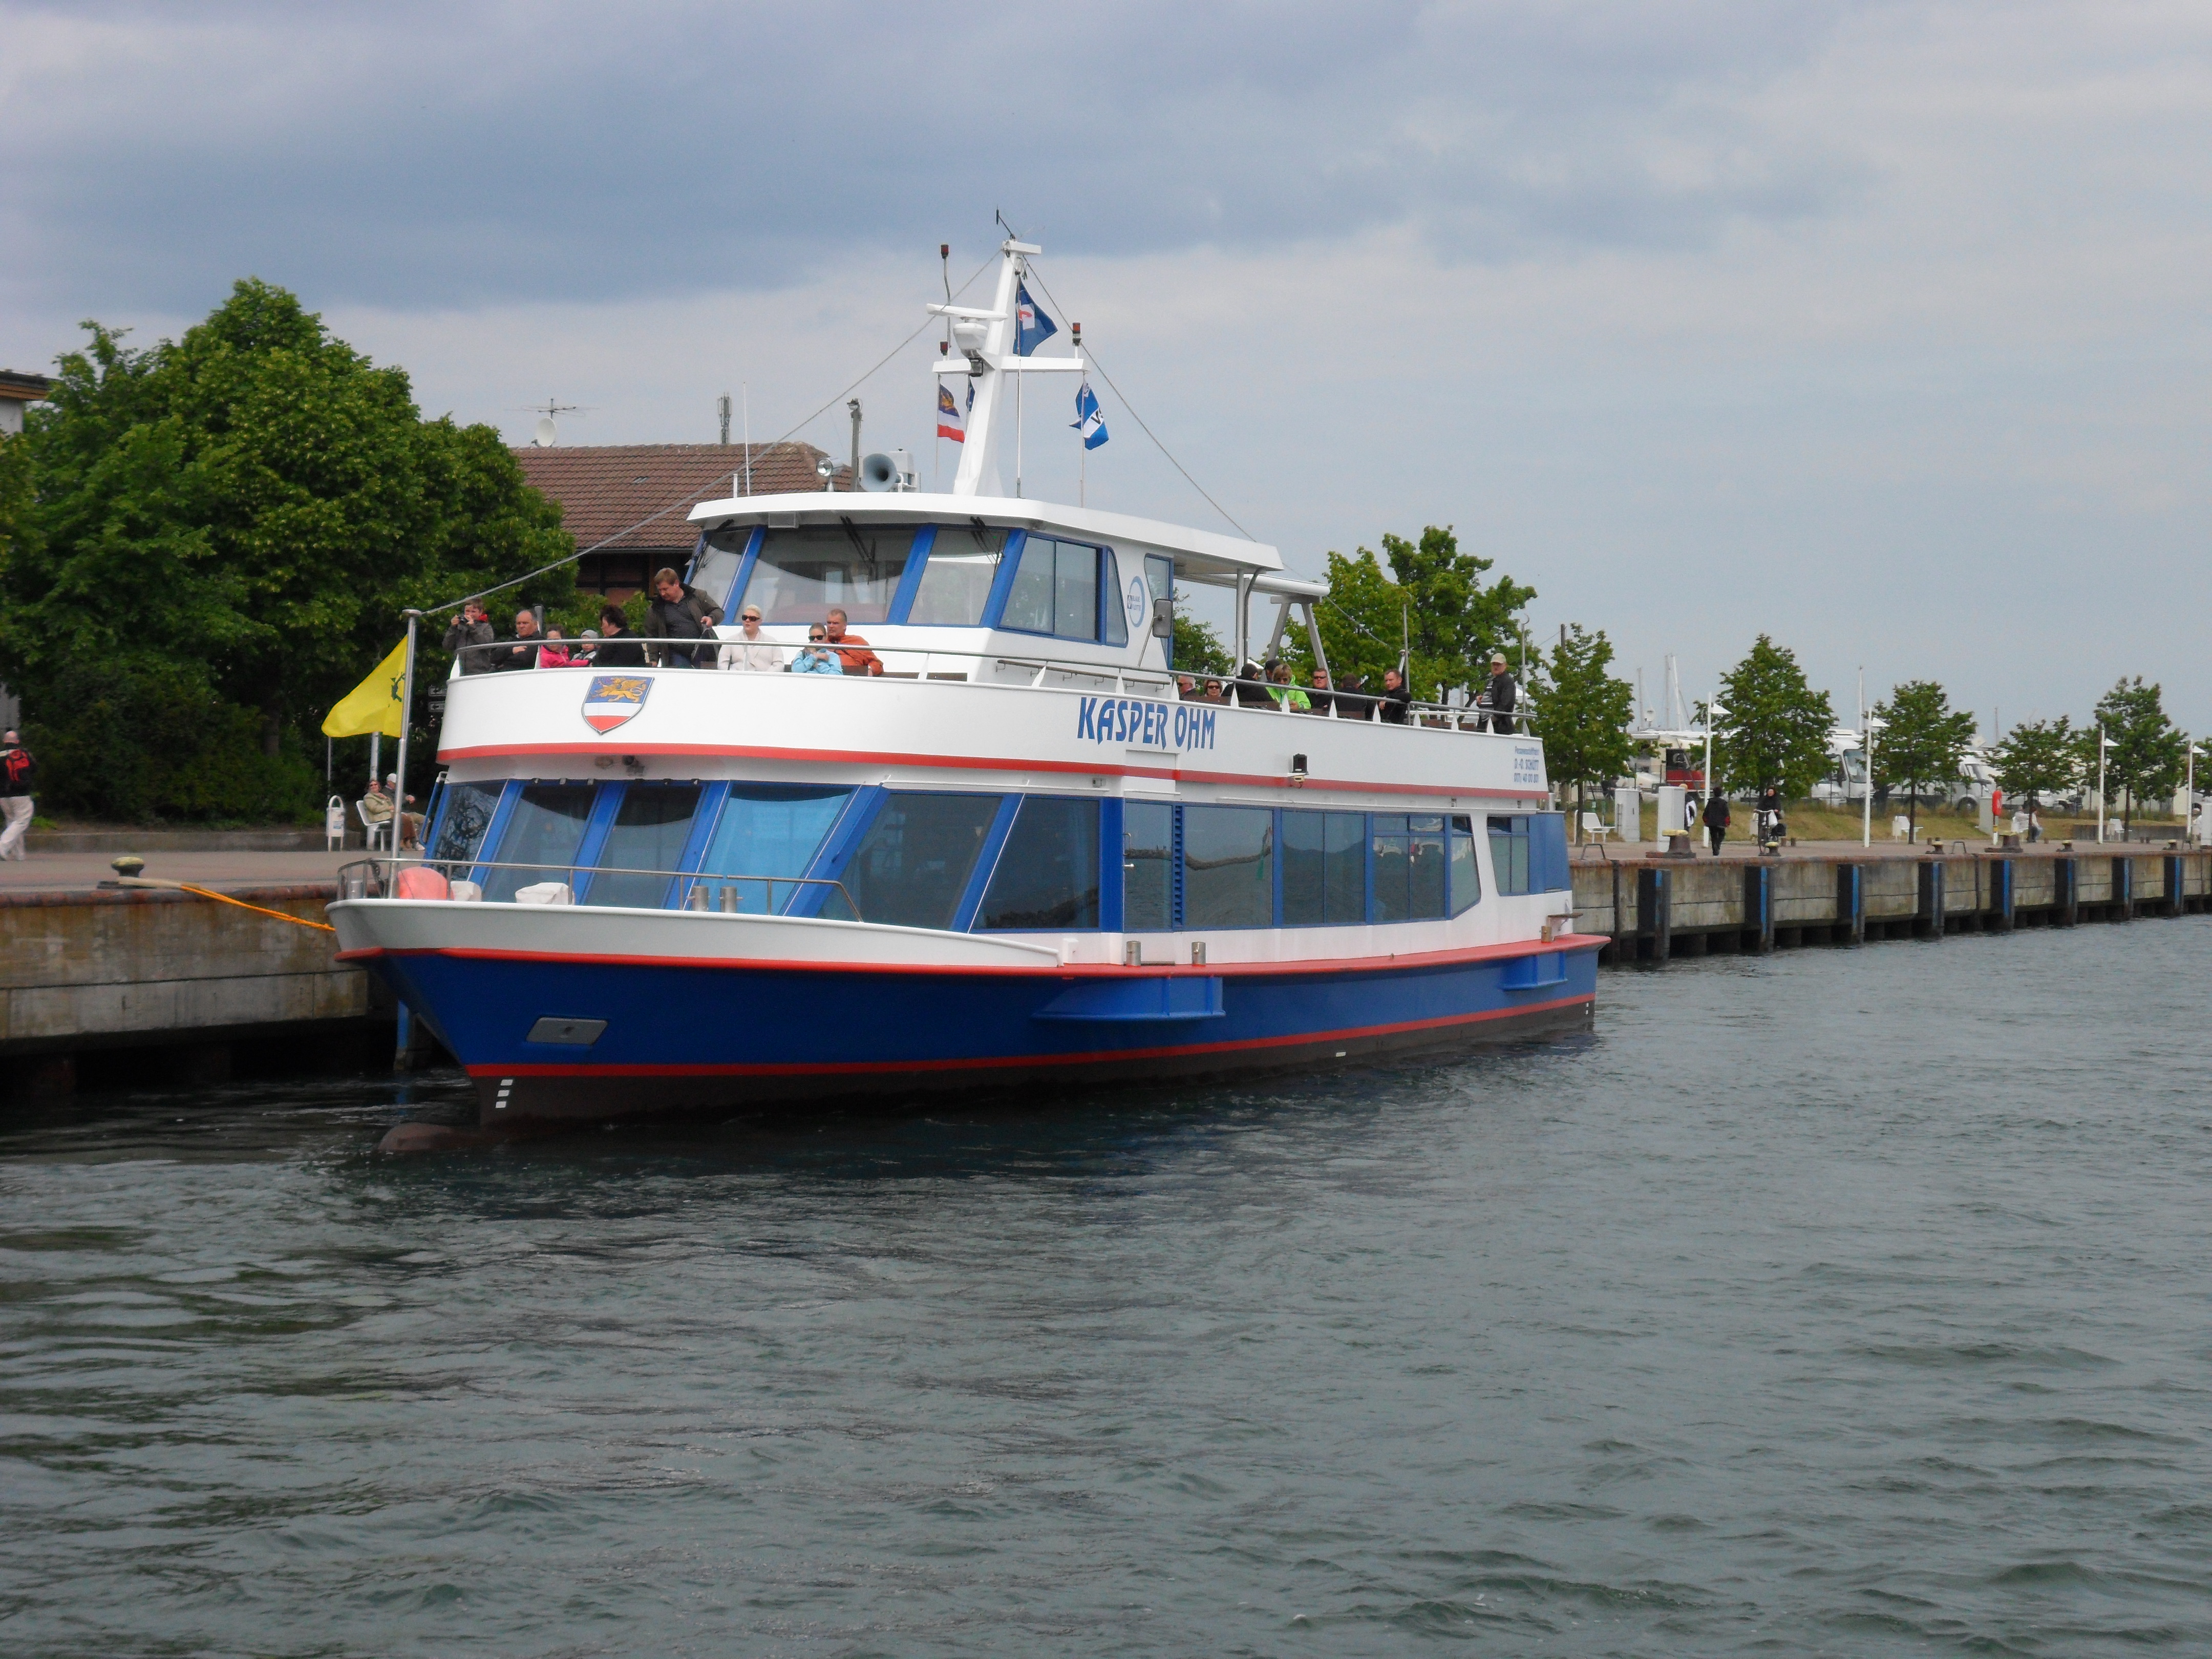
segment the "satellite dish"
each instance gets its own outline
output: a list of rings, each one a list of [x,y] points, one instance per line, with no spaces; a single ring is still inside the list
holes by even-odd
[[[541,416],[536,424],[533,441],[536,447],[553,447],[556,441],[556,433],[554,421],[550,416]]]

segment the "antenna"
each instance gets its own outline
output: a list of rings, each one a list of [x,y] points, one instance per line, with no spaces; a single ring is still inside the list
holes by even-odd
[[[730,444],[732,411],[732,400],[729,394],[720,394],[718,402],[720,445],[726,448]]]
[[[540,416],[534,428],[533,447],[553,447],[558,441],[555,417],[560,414],[586,411],[586,406],[559,404],[556,400],[549,398],[545,404],[524,407],[522,412],[533,412]]]

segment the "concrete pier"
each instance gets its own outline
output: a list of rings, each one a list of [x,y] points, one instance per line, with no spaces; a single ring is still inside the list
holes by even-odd
[[[1665,859],[1579,854],[1572,866],[1577,932],[1608,938],[1601,962],[1620,965],[1719,952],[1749,953],[1817,944],[1855,945],[1894,939],[1941,939],[1950,934],[2201,913],[2212,904],[2212,853],[2105,845],[1903,856],[1883,850],[1797,852],[1788,857]]]

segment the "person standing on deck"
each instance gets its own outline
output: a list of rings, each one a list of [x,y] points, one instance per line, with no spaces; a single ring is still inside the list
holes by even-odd
[[[1488,729],[1494,733],[1510,735],[1516,731],[1514,716],[1517,698],[1517,684],[1509,671],[1507,659],[1502,652],[1493,652],[1491,660],[1490,679],[1478,698],[1479,708],[1486,713]]]
[[[647,634],[653,638],[690,640],[711,639],[723,613],[704,592],[681,581],[674,569],[664,568],[654,574],[655,598],[648,607]],[[659,659],[659,665],[678,668],[715,666],[718,653],[713,648],[666,647],[650,647]]]
[[[33,814],[34,763],[29,750],[21,745],[18,732],[10,730],[0,735],[0,817],[4,817],[4,828],[0,828],[0,860],[25,860],[25,842]]]

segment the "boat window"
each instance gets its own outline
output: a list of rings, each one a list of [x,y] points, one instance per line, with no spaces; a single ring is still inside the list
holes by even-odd
[[[483,896],[488,901],[510,901],[518,888],[548,882],[574,883],[574,863],[592,809],[596,787],[589,784],[534,783],[524,786],[495,853],[498,862],[553,868],[495,869],[487,872]]]
[[[1449,878],[1452,915],[1458,916],[1479,902],[1482,893],[1471,816],[1454,816],[1450,820],[1450,858]]]
[[[849,788],[733,783],[701,864],[701,870],[719,876],[790,878],[804,876],[852,793]],[[707,880],[709,908],[722,909],[726,886],[735,893],[728,902],[743,914],[784,913],[804,890],[795,883],[749,880],[726,883]]]
[[[1006,629],[1089,641],[1098,639],[1098,596],[1101,549],[1031,535],[1025,539],[1020,562],[1000,623]]]
[[[1104,640],[1110,645],[1127,645],[1130,622],[1144,611],[1146,605],[1142,578],[1133,576],[1126,590],[1121,586],[1117,574],[1117,561],[1111,548],[1100,551],[1103,599]]]
[[[632,783],[628,787],[595,866],[597,869],[673,872],[680,864],[702,793],[700,785]],[[660,908],[670,892],[671,874],[616,874],[594,875],[581,902],[588,905]]]
[[[1441,918],[1446,915],[1445,891],[1446,851],[1441,817],[1425,815],[1377,815],[1372,818],[1372,847],[1374,863],[1375,921],[1389,922]]]
[[[1001,529],[939,525],[908,617],[909,623],[980,627],[1006,544],[1006,532]]]
[[[504,787],[504,781],[448,785],[441,803],[440,821],[429,857],[434,860],[466,863],[477,854]]]
[[[730,611],[731,589],[739,573],[752,532],[751,526],[723,526],[705,533],[696,556],[690,580],[719,608]]]
[[[938,929],[950,928],[984,840],[1000,808],[997,795],[888,794],[840,878],[853,908],[833,896],[821,914],[865,921]]]
[[[989,880],[976,927],[986,929],[1095,929],[1099,924],[1099,804],[1097,800],[1031,796],[1023,799]]]
[[[1492,815],[1488,817],[1488,835],[1491,845],[1493,875],[1498,892],[1502,896],[1523,895],[1532,890],[1528,819],[1524,816]]]
[[[767,624],[821,622],[830,607],[843,608],[853,624],[884,621],[907,562],[915,534],[912,526],[841,523],[767,529],[742,601],[759,605]]]
[[[1273,811],[1263,808],[1191,806],[1183,809],[1183,926],[1189,927],[1269,927],[1274,921]]]
[[[1571,890],[1571,871],[1564,813],[1540,813],[1528,816],[1532,890]]]
[[[1363,922],[1365,919],[1364,819],[1361,814],[1285,811],[1282,826],[1283,890],[1283,925],[1287,927]]]
[[[1169,804],[1130,802],[1123,806],[1123,927],[1127,932],[1166,931],[1172,927],[1174,875],[1174,807]]]

